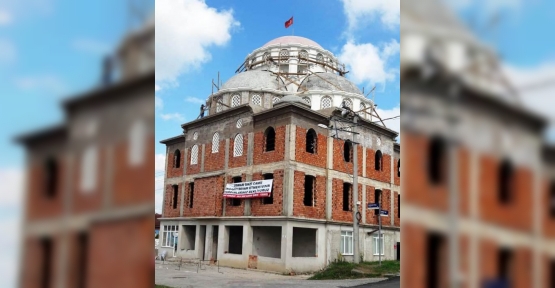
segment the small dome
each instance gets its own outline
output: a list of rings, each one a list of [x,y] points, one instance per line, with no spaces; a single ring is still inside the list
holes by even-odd
[[[268,42],[264,45],[261,47],[266,47],[271,45],[280,44],[284,45],[293,44],[298,44],[312,46],[322,49],[323,49],[319,44],[314,41],[307,38],[296,36],[281,36],[283,37],[276,38]]]
[[[310,91],[315,90],[342,91],[351,93],[362,94],[359,88],[353,83],[344,77],[338,75],[333,73],[316,73],[306,77],[300,85]],[[299,88],[298,90],[300,91],[303,89]]]
[[[310,108],[310,104],[309,106],[301,97],[295,95],[289,94],[291,95],[287,95],[281,98],[280,101],[274,104],[274,107],[277,107],[281,105],[285,105],[287,103],[295,103],[300,104],[309,108]]]
[[[240,73],[236,74],[223,84],[221,88],[222,90],[229,89],[234,89],[238,88],[247,89],[269,89],[280,90],[278,81],[280,81],[276,76],[271,73],[267,71],[257,70],[250,70]]]

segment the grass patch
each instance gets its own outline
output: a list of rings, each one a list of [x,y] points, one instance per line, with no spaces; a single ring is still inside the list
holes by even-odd
[[[400,262],[388,260],[389,261],[382,261],[382,265],[380,267],[379,262],[363,262],[359,264],[356,264],[349,262],[342,261],[334,262],[321,271],[320,271],[308,279],[311,280],[322,280],[345,279],[352,279],[374,277],[382,277],[386,274],[394,274],[400,272]],[[361,272],[353,272],[353,269],[355,269]]]

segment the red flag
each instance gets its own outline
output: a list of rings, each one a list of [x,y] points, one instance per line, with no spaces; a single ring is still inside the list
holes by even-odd
[[[290,18],[290,19],[285,22],[285,28],[287,28],[293,24],[293,17]]]

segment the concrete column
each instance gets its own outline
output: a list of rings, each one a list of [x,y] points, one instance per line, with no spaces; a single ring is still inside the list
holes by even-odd
[[[244,211],[244,215],[247,216],[251,216],[251,201],[254,199],[245,199]],[[245,182],[246,182],[252,181],[252,172],[251,174],[247,174],[246,177]]]
[[[470,183],[469,192],[469,209],[471,222],[474,227],[478,227],[474,225],[479,224],[479,176],[481,172],[480,170],[479,155],[476,151],[470,149],[469,178]],[[480,266],[481,262],[479,258],[479,233],[471,233],[467,234],[469,238],[469,259],[468,263],[471,263],[468,268],[469,274],[469,287],[479,287],[479,281]]]
[[[213,225],[207,225],[206,228],[205,232],[206,234],[204,248],[204,259],[206,260],[210,260],[212,257],[212,252],[213,254],[212,248],[213,238]]]
[[[291,265],[294,260],[292,256],[292,250],[293,246],[292,242],[293,234],[293,228],[290,221],[287,221],[282,227],[282,234],[284,238],[282,240],[282,247],[286,246],[282,253],[286,254],[284,258],[285,262],[285,267],[286,271],[290,271],[291,267]]]
[[[248,263],[249,256],[252,252],[252,246],[253,235],[252,228],[250,224],[250,222],[246,222],[243,226],[243,241],[242,254],[246,265],[247,267]]]
[[[362,193],[361,205],[362,223],[366,224],[366,216],[367,204],[367,200],[366,185],[363,184],[361,193]],[[361,241],[364,243],[364,237]],[[364,249],[360,251],[365,251]],[[363,233],[362,233],[363,235],[365,234]]]
[[[225,155],[224,166],[224,170],[226,170],[228,169],[229,161],[229,155],[230,139],[228,138],[229,139],[225,139]]]
[[[184,148],[183,149],[184,160],[183,163],[183,174],[181,182],[182,184],[181,194],[180,201],[180,215],[182,218],[184,209],[185,202],[184,204],[185,199],[185,195],[188,189],[185,184],[186,168],[188,163],[187,162],[187,158],[188,150]]]
[[[284,169],[283,192],[283,206],[284,216],[292,216],[293,208],[293,200],[294,194],[293,196],[294,184],[294,171],[293,169],[288,167]]]
[[[542,287],[542,283],[544,278],[544,274],[542,254],[542,226],[543,228],[542,213],[545,208],[543,209],[532,209],[533,231],[533,260],[532,271],[533,287],[538,288]],[[532,164],[533,178],[533,207],[541,207],[546,204],[543,203],[542,186],[543,170],[539,159]]]
[[[393,226],[394,226],[394,218],[396,211],[394,205],[395,198],[394,195],[395,195],[394,192],[396,192],[392,189],[391,191],[390,189],[390,202],[392,209],[391,207],[390,216],[390,225]]]
[[[107,160],[105,163],[105,167],[102,169],[104,174],[104,180],[100,189],[103,190],[103,205],[105,210],[111,207],[113,194],[112,195],[113,171],[113,145],[105,145],[105,155]]]
[[[289,155],[289,159],[294,161],[295,160],[296,160],[295,156],[296,152],[296,125],[292,124],[290,124],[289,126],[288,124],[289,130],[289,134],[288,132],[289,138],[286,146],[289,146],[289,151],[288,149]],[[286,148],[287,151],[287,147]]]
[[[205,144],[202,144],[201,149],[202,147],[201,156],[201,165],[200,172],[204,172],[205,155]]]
[[[254,134],[255,133],[252,132],[248,133],[248,137],[247,158],[247,166],[253,165],[253,160],[254,142]]]
[[[162,212],[161,210],[162,215],[166,215],[164,213],[165,208],[164,206],[166,194],[166,190],[165,183],[167,172],[168,163],[169,159],[168,158],[169,148],[170,147],[166,146],[166,154],[164,173],[164,181],[162,189]],[[186,166],[185,164],[184,166]],[[68,178],[70,178],[69,176]]]
[[[329,175],[329,171],[331,171],[333,167],[333,138],[329,137],[327,139],[327,153],[326,180],[327,178],[326,185],[326,218],[327,220],[331,220],[332,214],[332,188],[333,190],[332,184],[332,180]]]
[[[362,149],[362,158],[363,156],[362,163],[362,176],[365,177],[366,177],[366,158],[367,148],[363,146],[361,144],[359,148]]]

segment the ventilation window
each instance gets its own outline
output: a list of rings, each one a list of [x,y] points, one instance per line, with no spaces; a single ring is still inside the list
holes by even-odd
[[[260,95],[256,94],[254,95],[253,95],[251,100],[252,104],[260,106],[262,106],[262,99]]]
[[[237,134],[234,139],[233,154],[234,157],[242,156],[243,154],[243,135],[241,134]]]
[[[303,97],[303,99],[302,97],[303,101],[309,105],[311,105],[311,99],[308,97]]]
[[[315,131],[316,130],[310,129],[307,131],[306,138],[306,152],[310,153],[315,154],[317,150],[317,135]]]
[[[428,156],[428,171],[429,179],[432,184],[437,184],[441,183],[444,179],[443,178],[444,173],[445,157],[445,142],[442,138],[434,137],[431,142],[429,147]]]
[[[262,198],[263,205],[264,204],[273,204],[273,184],[272,186],[271,193],[269,197],[266,197]],[[274,178],[273,175],[274,174],[268,173],[263,175],[264,179],[265,180],[269,180]]]
[[[351,100],[347,98],[346,97],[343,101],[346,107],[347,107],[352,110],[353,106],[352,100]]]
[[[193,135],[193,140],[197,140],[198,138],[198,132],[194,132]]]
[[[212,141],[212,153],[218,153],[219,151],[219,133],[215,132],[217,133],[214,133]]]
[[[241,200],[237,198],[232,198],[230,199],[231,203],[231,206],[240,206],[241,204]],[[242,182],[242,178],[241,176],[237,176],[232,178],[232,183],[240,183]]]
[[[324,97],[323,99],[322,97],[321,104],[321,109],[324,109],[332,107],[332,99],[329,97]]]
[[[552,218],[555,218],[555,181],[554,179],[551,183],[550,188],[549,206],[549,208],[550,214]]]
[[[189,185],[188,206],[189,208],[193,208],[194,192],[194,182],[190,182]]]
[[[264,151],[267,152],[276,150],[275,149],[275,131],[273,127],[268,127],[265,132],[264,134],[265,142],[265,147]]]
[[[499,171],[499,179],[498,177],[499,185],[499,201],[505,204],[510,202],[512,198],[512,192],[513,172],[513,168],[511,164],[508,160],[504,160],[501,164]]]
[[[280,97],[274,96],[272,100],[272,103],[275,104],[280,101]]]
[[[383,169],[383,159],[382,154],[380,150],[377,150],[375,154],[375,170],[378,171],[382,171]]]
[[[236,123],[236,128],[241,128],[243,124],[243,123],[242,119],[238,119]]]
[[[348,140],[344,142],[343,153],[345,163],[346,162],[351,162],[352,160],[352,142]]]
[[[198,145],[194,145],[191,150],[191,165],[194,165],[198,164]]]
[[[49,199],[55,197],[56,192],[58,184],[57,182],[58,178],[58,167],[57,162],[52,158],[50,158],[46,160],[45,165],[45,179],[46,195]]]
[[[289,58],[289,51],[286,49],[282,49],[279,53],[279,55],[281,62],[287,62],[287,61]]]
[[[305,175],[304,194],[304,200],[303,202],[305,206],[314,206],[315,182],[315,176]]]
[[[181,154],[180,150],[178,148],[176,151],[175,149],[174,156],[174,168],[180,168]]]
[[[265,62],[270,62],[271,60],[271,58],[270,53],[266,52],[263,54],[263,58]]]
[[[352,184],[348,183],[343,183],[343,211],[351,211],[351,200]]]
[[[324,58],[322,54],[320,53],[318,53],[316,57],[316,61],[321,63],[319,63],[319,64],[324,62]]]
[[[221,112],[223,110],[223,106],[222,99],[221,97],[218,97],[216,101],[216,112]]]
[[[381,207],[381,198],[382,190],[376,189],[374,193],[374,203],[379,203],[380,205],[380,209],[374,209],[374,215],[379,215]]]
[[[240,95],[236,95],[238,94],[234,95],[233,95],[231,99],[231,107],[235,107],[240,105],[241,103],[241,99]]]
[[[175,209],[177,208],[178,196],[178,185],[174,185],[172,186],[173,190],[173,195],[172,204],[172,208]]]
[[[299,57],[300,63],[305,64],[303,63],[307,63],[308,56],[308,52],[305,50],[301,50],[298,55]]]

